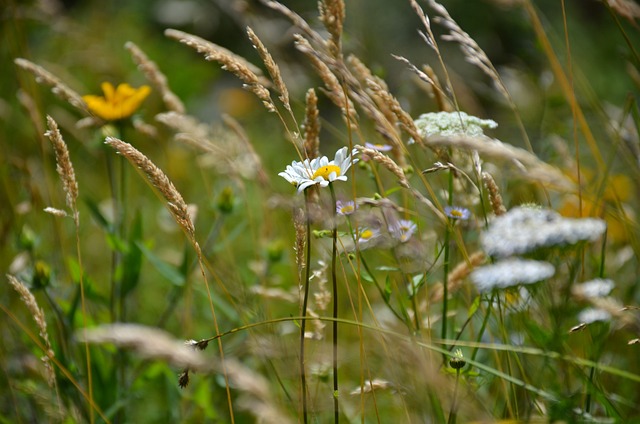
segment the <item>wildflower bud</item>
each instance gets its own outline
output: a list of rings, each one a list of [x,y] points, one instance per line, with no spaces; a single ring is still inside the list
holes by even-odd
[[[352,252],[348,253],[348,259],[350,260],[354,260],[356,259],[356,255]]]
[[[28,251],[32,251],[37,243],[37,237],[34,231],[28,226],[24,226],[20,234],[18,243],[21,248]]]
[[[43,288],[49,285],[50,279],[51,270],[48,264],[44,261],[38,260],[35,264],[34,274],[33,277],[32,284],[35,289],[39,288]]]
[[[222,191],[218,196],[217,202],[217,206],[218,210],[224,214],[227,214],[232,212],[234,205],[234,195],[233,191],[231,187],[225,187]]]
[[[313,230],[312,233],[315,239],[316,238],[317,239],[327,237],[331,237],[332,233],[332,231],[330,230]]]
[[[279,262],[282,258],[284,250],[284,245],[282,240],[275,240],[267,245],[267,256],[269,261],[273,263]]]
[[[407,178],[414,174],[414,169],[411,165],[407,165],[403,170],[404,173]]]
[[[186,369],[179,375],[178,379],[179,387],[183,388],[187,387],[189,383],[189,371],[190,370]]]
[[[101,131],[103,138],[110,137],[117,137],[115,138],[121,137],[118,130],[115,126],[110,124],[106,124],[101,127]]]
[[[457,349],[454,354],[454,356],[450,358],[449,363],[452,368],[456,370],[460,370],[461,369],[466,365],[466,361],[465,361],[461,350]]]

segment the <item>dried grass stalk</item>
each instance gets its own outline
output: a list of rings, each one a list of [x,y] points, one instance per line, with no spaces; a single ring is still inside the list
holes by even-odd
[[[320,19],[329,33],[331,38],[327,41],[327,46],[331,54],[335,57],[339,57],[341,53],[341,37],[343,30],[343,25],[345,17],[345,6],[343,0],[323,0],[318,2],[318,6],[320,15]]]
[[[293,221],[295,232],[295,243],[294,247],[295,257],[298,273],[298,281],[303,281],[302,272],[306,265],[307,266],[305,258],[306,236],[306,214],[302,208],[295,208],[293,212]]]
[[[159,168],[148,158],[128,143],[113,137],[107,137],[105,143],[115,149],[118,153],[122,155],[143,172],[149,181],[160,193],[167,202],[168,208],[176,221],[185,231],[190,237],[192,241],[195,241],[195,227],[188,212],[188,208],[181,195],[170,180],[163,171]]]
[[[525,176],[533,180],[549,184],[555,186],[560,189],[571,191],[575,190],[575,184],[570,180],[556,168],[542,161],[532,154],[525,150],[488,137],[476,137],[464,135],[456,135],[454,136],[433,136],[429,137],[428,144],[433,146],[444,147],[450,147],[473,151],[477,151],[479,154],[498,159],[511,161],[522,171]]]
[[[372,90],[377,96],[379,96],[394,114],[402,129],[414,139],[418,144],[423,145],[423,138],[416,127],[412,118],[401,106],[398,100],[390,93],[376,80],[369,79],[367,80],[368,88]]]
[[[230,385],[242,392],[237,401],[239,408],[253,415],[258,422],[266,424],[290,424],[295,422],[279,408],[276,401],[273,396],[270,384],[264,377],[235,360],[229,360],[225,362],[226,371]]]
[[[360,151],[362,155],[365,155],[369,157],[374,161],[382,165],[383,166],[397,177],[400,185],[405,188],[410,189],[409,183],[402,169],[390,158],[386,155],[377,150],[358,145],[356,145],[355,148]]]
[[[478,251],[470,255],[468,259],[460,263],[449,273],[448,280],[448,292],[453,293],[461,287],[464,280],[476,267],[484,263],[486,259],[485,253]],[[430,302],[439,302],[443,300],[444,292],[442,283],[437,283],[434,287],[430,295]]]
[[[640,6],[632,0],[607,0],[607,3],[616,13],[632,22],[634,22],[636,18],[640,18]]]
[[[250,163],[258,177],[258,181],[264,186],[269,185],[269,178],[268,173],[264,170],[260,156],[255,150],[251,143],[248,135],[239,122],[228,114],[224,114],[222,117],[224,123],[238,138],[241,142],[250,158]]]
[[[169,110],[181,113],[185,113],[185,106],[176,94],[171,91],[166,77],[160,70],[156,64],[148,58],[146,54],[135,44],[129,41],[125,43],[125,47],[130,53],[134,61],[147,78],[161,94],[164,103]]]
[[[57,77],[42,67],[22,58],[18,58],[13,61],[17,66],[32,73],[36,77],[36,82],[50,86],[53,93],[62,100],[68,102],[69,104],[87,114],[88,112],[86,104],[80,95],[65,84]]]
[[[323,42],[323,38],[314,30],[310,27],[308,23],[299,15],[282,4],[276,1],[266,0],[260,0],[264,5],[280,13],[291,21],[293,25],[297,27],[310,39],[319,44]]]
[[[318,100],[315,90],[311,88],[307,91],[306,98],[306,109],[304,125],[304,135],[305,139],[304,144],[304,150],[307,158],[315,158],[320,156],[319,144],[320,140],[319,138],[321,125],[319,118],[319,112],[317,104]]]
[[[78,185],[73,167],[66,144],[63,139],[56,123],[52,117],[47,116],[47,122],[49,130],[45,134],[51,141],[55,153],[57,165],[56,169],[60,177],[63,184],[63,188],[66,195],[66,204],[72,212],[74,219],[77,224],[79,217],[79,213],[77,207],[78,189]]]
[[[206,60],[220,63],[223,69],[233,74],[245,83],[245,88],[254,93],[263,103],[267,110],[272,111],[276,110],[267,88],[269,81],[262,77],[260,69],[253,65],[245,59],[237,55],[222,47],[194,35],[173,29],[168,29],[164,31],[167,37],[175,39],[184,44],[195,49],[200,53],[204,54]]]
[[[7,278],[10,285],[12,285],[31,314],[39,330],[39,334],[43,341],[46,349],[45,354],[41,359],[45,367],[47,381],[50,387],[54,387],[56,383],[55,372],[49,360],[55,356],[55,354],[50,343],[44,311],[39,307],[35,298],[25,284],[12,275],[6,274]]]
[[[261,41],[250,27],[247,27],[247,34],[254,47],[258,52],[273,82],[276,89],[280,94],[279,98],[287,110],[291,112],[291,109],[288,90],[282,78],[279,66],[276,63],[269,52]]]
[[[429,5],[441,15],[433,20],[443,25],[450,32],[442,37],[443,40],[452,41],[458,43],[467,61],[476,66],[488,76],[493,81],[496,88],[509,102],[512,106],[514,104],[509,93],[498,72],[486,54],[469,34],[464,31],[449,14],[445,7],[433,0],[429,0]]]
[[[492,209],[495,215],[498,216],[505,214],[507,211],[505,207],[498,187],[495,181],[491,175],[487,172],[482,172],[482,179],[484,183],[485,187],[488,191],[489,199]]]
[[[201,353],[189,347],[183,342],[175,339],[167,333],[161,330],[140,325],[119,323],[99,326],[85,330],[75,336],[82,342],[96,344],[109,343],[121,348],[130,349],[145,359],[163,360],[177,367],[200,371],[212,371],[212,365],[203,357]]]
[[[296,33],[295,38],[295,45],[298,50],[307,56],[313,66],[325,85],[326,90],[325,93],[333,103],[341,109],[344,116],[349,118],[352,125],[357,118],[357,114],[350,99],[345,95],[339,80],[326,63],[320,59],[320,55],[311,45],[308,40]]]

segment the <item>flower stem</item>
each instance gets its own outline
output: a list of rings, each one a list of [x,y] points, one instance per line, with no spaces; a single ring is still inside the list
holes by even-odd
[[[449,416],[447,424],[455,424],[457,420],[457,394],[459,381],[460,371],[458,368],[456,371],[456,377],[454,389],[453,399]]]
[[[306,240],[305,281],[302,310],[303,318],[300,327],[300,369],[302,396],[303,422],[306,424],[308,421],[307,390],[305,362],[305,337],[307,310],[309,289],[310,269],[310,255],[311,251],[310,242],[310,221],[308,203],[309,199],[307,191],[305,189],[305,208],[306,230]]]
[[[333,387],[334,409],[334,422],[339,423],[339,406],[338,397],[339,393],[338,372],[338,302],[337,283],[336,268],[337,246],[337,226],[336,221],[337,217],[335,192],[332,184],[329,184],[331,194],[333,215],[332,226],[332,256],[331,269],[332,279],[333,301],[333,373]]]

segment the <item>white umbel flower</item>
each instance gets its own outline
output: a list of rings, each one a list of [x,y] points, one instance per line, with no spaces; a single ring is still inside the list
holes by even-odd
[[[551,277],[555,272],[555,268],[549,263],[540,261],[528,260],[517,258],[509,258],[493,264],[477,268],[471,273],[470,277],[472,281],[476,286],[479,292],[487,292],[496,289],[502,289],[522,284],[532,284]]]
[[[612,280],[608,279],[603,279],[597,278],[574,286],[572,289],[573,293],[581,297],[590,298],[594,299],[603,297],[608,296],[615,286],[615,284]]]
[[[495,218],[480,239],[485,252],[494,257],[505,257],[527,253],[543,247],[561,246],[572,245],[584,241],[594,241],[603,234],[606,228],[606,222],[600,219],[590,218],[571,219],[563,217],[555,211],[540,208],[522,207],[515,207],[505,214]]]
[[[279,173],[278,175],[284,178],[290,183],[298,188],[298,192],[302,192],[307,188],[314,185],[319,185],[324,188],[334,181],[346,181],[347,177],[346,173],[352,164],[359,160],[351,157],[358,152],[354,149],[349,155],[347,147],[343,147],[337,151],[333,160],[330,162],[326,156],[309,160],[308,158],[301,162],[294,161],[286,167],[285,171]]]
[[[463,112],[432,112],[420,115],[414,122],[421,135],[426,138],[432,135],[449,136],[459,135],[478,136],[483,136],[483,128],[495,128],[499,125],[495,121],[488,119],[481,119],[467,114]],[[409,143],[413,142],[412,138]]]
[[[589,324],[600,321],[601,322],[605,322],[610,321],[612,317],[610,313],[604,310],[596,308],[588,308],[583,310],[578,314],[578,318],[579,322],[585,324]]]

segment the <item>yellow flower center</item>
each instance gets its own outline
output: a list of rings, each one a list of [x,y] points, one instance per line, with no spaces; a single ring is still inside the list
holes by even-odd
[[[367,240],[373,237],[373,231],[368,229],[365,230],[361,232],[360,238],[364,240]]]
[[[460,218],[464,216],[463,212],[455,209],[451,209],[449,213],[454,217]]]
[[[321,177],[326,180],[329,180],[329,176],[332,172],[336,172],[336,176],[340,176],[341,174],[341,170],[338,166],[331,164],[320,167],[318,170],[316,170],[312,177],[315,181],[315,178],[320,177]]]
[[[344,214],[348,214],[354,212],[355,207],[354,206],[349,204],[350,205],[345,205],[341,208],[341,212]]]

